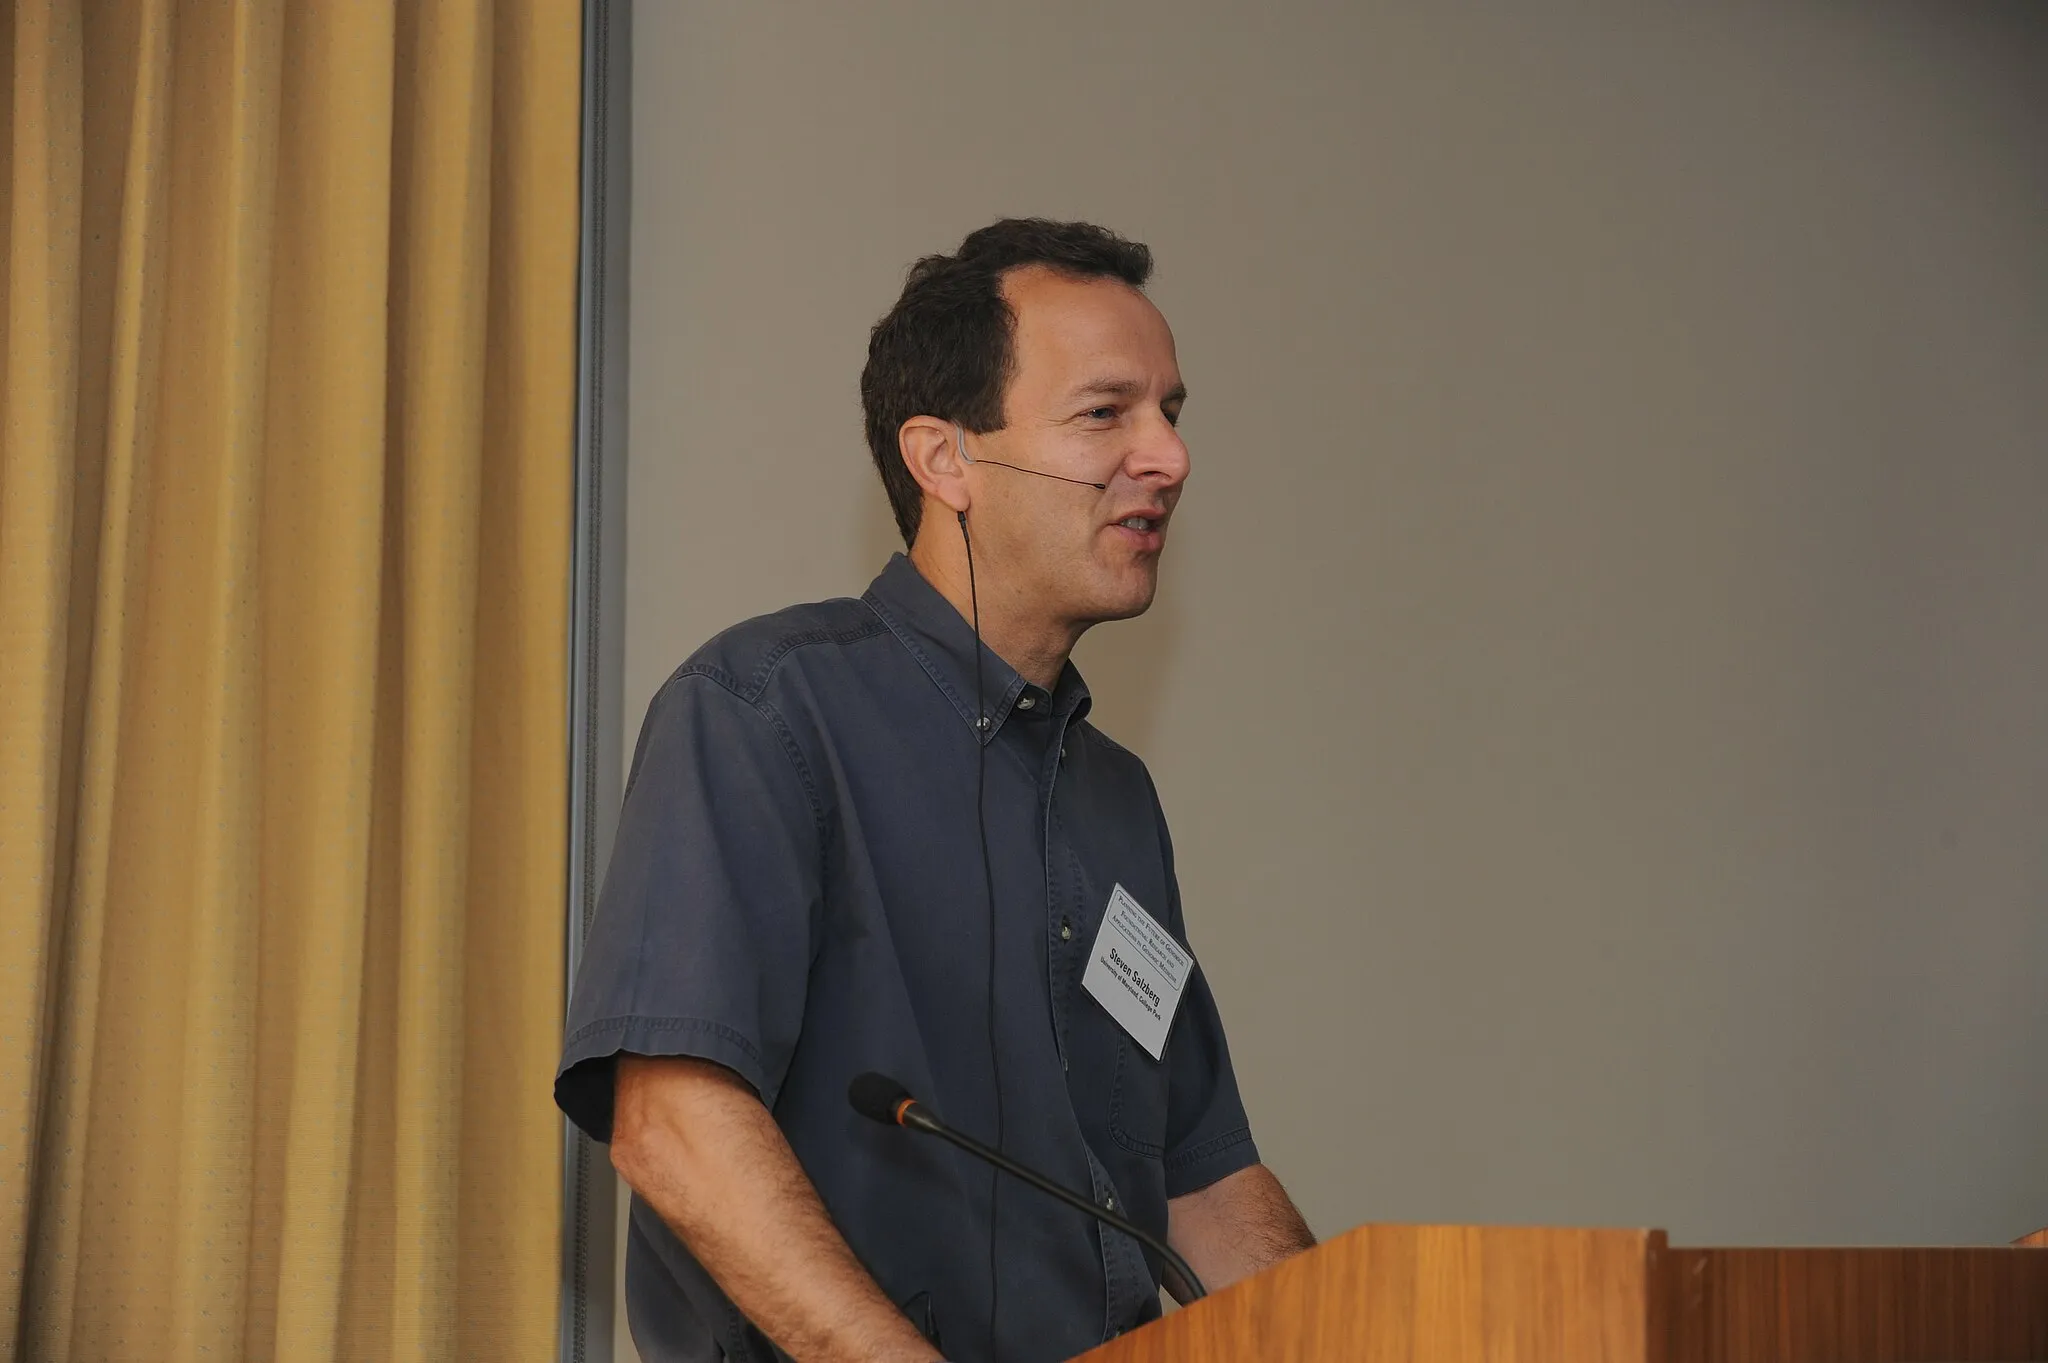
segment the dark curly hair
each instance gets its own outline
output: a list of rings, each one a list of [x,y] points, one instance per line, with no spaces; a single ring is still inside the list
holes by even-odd
[[[900,299],[873,328],[860,385],[867,440],[906,546],[914,543],[921,519],[922,491],[903,461],[897,437],[904,422],[917,415],[932,415],[980,434],[1004,427],[1004,394],[1014,371],[1014,315],[1000,292],[1007,271],[1038,264],[1076,278],[1110,278],[1141,289],[1152,274],[1151,250],[1094,224],[1030,218],[1001,220],[967,235],[956,254],[926,256],[910,267]]]

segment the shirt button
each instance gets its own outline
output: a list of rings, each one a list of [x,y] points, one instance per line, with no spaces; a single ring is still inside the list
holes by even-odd
[[[1029,710],[1034,708],[1035,702],[1031,696],[1026,695],[1017,702],[1017,707],[1022,710]]]
[[[1115,1198],[1111,1195],[1105,1195],[1103,1202],[1104,1209],[1113,1212],[1116,1208]]]
[[[1063,919],[1060,928],[1060,938],[1064,941],[1071,940],[1072,936],[1072,929],[1070,920]]]

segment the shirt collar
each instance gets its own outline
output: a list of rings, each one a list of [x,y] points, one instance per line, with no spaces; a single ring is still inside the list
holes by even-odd
[[[1011,717],[1050,716],[1066,720],[1082,718],[1092,703],[1086,684],[1070,660],[1065,664],[1053,693],[1030,683],[984,643],[981,649],[981,684],[988,713],[986,723],[978,723],[976,712],[975,640],[972,626],[923,576],[907,556],[897,552],[862,597],[913,656],[971,729],[977,730],[986,744]]]

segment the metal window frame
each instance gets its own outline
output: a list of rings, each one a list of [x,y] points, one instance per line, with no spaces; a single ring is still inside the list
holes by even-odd
[[[568,649],[569,759],[565,1006],[576,975],[616,826],[622,783],[626,434],[631,138],[631,0],[583,0],[574,544]],[[605,1150],[565,1121],[558,1363],[612,1363],[615,1339],[624,1323],[614,1318],[617,1259],[617,1181]]]

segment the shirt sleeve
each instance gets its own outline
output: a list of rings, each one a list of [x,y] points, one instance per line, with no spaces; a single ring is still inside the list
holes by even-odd
[[[620,1053],[694,1057],[717,1062],[738,1074],[772,1107],[802,1025],[805,989],[821,901],[822,810],[798,748],[775,713],[750,703],[711,676],[687,672],[670,679],[651,705],[640,736],[611,858],[575,981],[554,1097],[568,1118],[597,1141],[611,1139],[615,1059]]]
[[[1221,1017],[1198,956],[1190,975],[1168,1047],[1168,1104],[1164,1169],[1167,1197],[1174,1198],[1194,1192],[1259,1161],[1233,1070]],[[1171,896],[1168,928],[1186,944],[1187,938],[1169,837],[1161,815],[1159,831],[1166,853]]]

